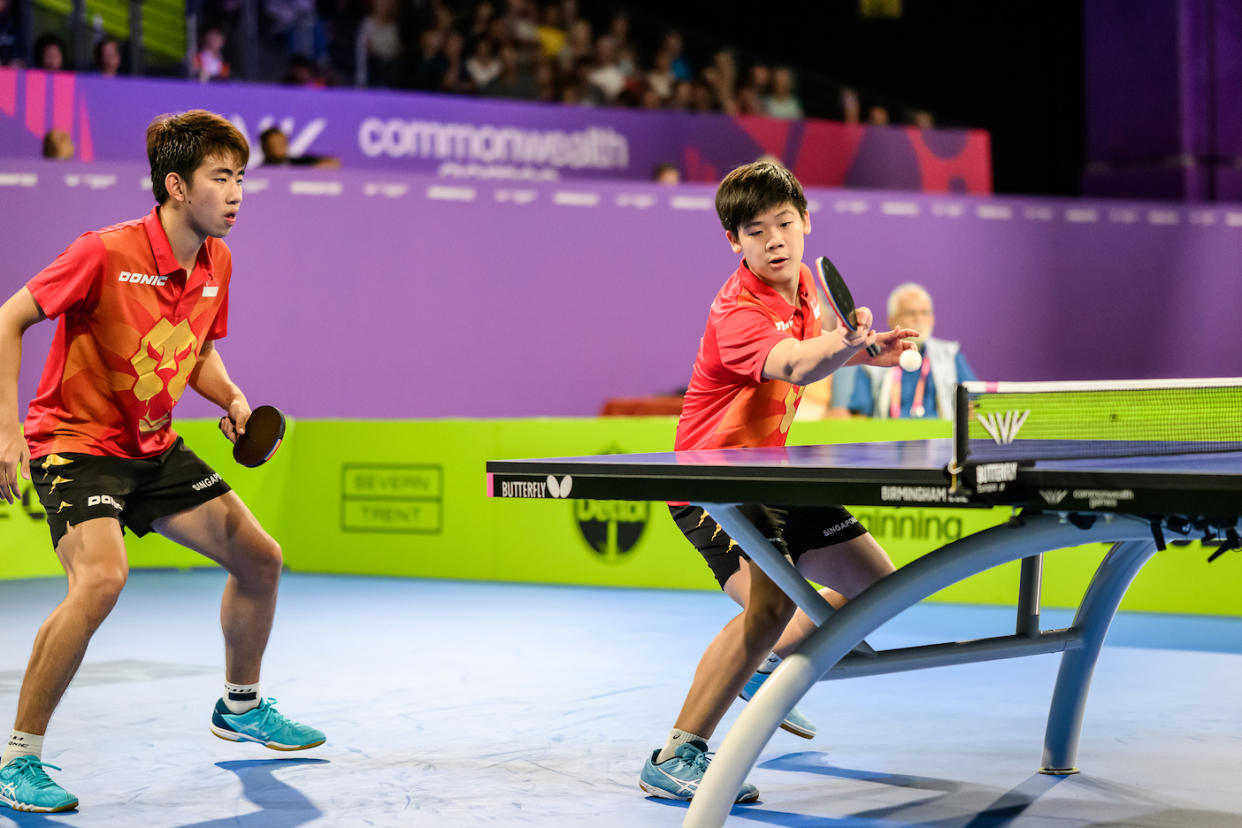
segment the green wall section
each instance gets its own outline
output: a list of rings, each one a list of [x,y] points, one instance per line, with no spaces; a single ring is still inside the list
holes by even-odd
[[[222,473],[281,544],[290,570],[310,572],[619,586],[715,589],[713,578],[658,503],[487,499],[485,460],[668,450],[676,423],[672,417],[637,418],[410,421],[291,421],[284,445],[270,463],[256,470],[236,466],[213,421],[187,421],[177,427],[190,445]],[[1129,610],[1226,615],[1242,614],[1236,598],[1242,567],[1242,554],[1227,554],[1208,566],[1209,551],[1197,543],[1159,553],[1139,576],[1122,606]],[[1009,510],[860,508],[855,511],[899,566],[949,541],[1006,520]],[[25,505],[0,504],[0,578],[23,578],[61,574],[33,490],[28,490]],[[794,443],[849,442],[948,436],[947,423],[851,420],[797,423]],[[1076,606],[1105,548],[1092,546],[1049,553],[1045,563],[1044,605]],[[1009,605],[1015,598],[1017,563],[996,568],[938,593],[932,600]],[[204,559],[154,535],[139,540],[127,535],[132,566],[181,568],[207,565]]]

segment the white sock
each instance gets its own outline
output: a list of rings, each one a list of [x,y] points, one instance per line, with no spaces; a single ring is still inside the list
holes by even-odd
[[[259,706],[261,700],[258,683],[247,685],[236,684],[226,681],[224,685],[224,692],[221,699],[232,713],[237,714],[244,713]]]
[[[772,672],[781,662],[783,659],[772,651],[761,665],[757,668],[757,672],[767,674]]]
[[[702,743],[706,750],[707,739],[692,733],[686,732],[675,728],[670,731],[668,740],[663,748],[660,752],[655,760],[656,764],[663,762],[674,755],[680,745],[697,741]]]
[[[13,730],[9,738],[0,760],[0,767],[6,765],[14,759],[23,755],[30,755],[40,759],[43,747],[44,736]]]

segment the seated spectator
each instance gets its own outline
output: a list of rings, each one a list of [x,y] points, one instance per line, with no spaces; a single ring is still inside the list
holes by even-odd
[[[597,89],[603,102],[610,103],[616,100],[626,86],[627,76],[620,63],[615,41],[611,36],[605,35],[597,39],[594,65],[587,74],[587,81]]]
[[[502,65],[495,51],[493,41],[487,37],[482,37],[476,42],[474,50],[470,57],[465,61],[465,68],[467,76],[476,90],[481,90],[488,86],[501,72]]]
[[[419,50],[413,65],[411,84],[412,88],[425,91],[441,91],[444,85],[444,81],[449,69],[449,62],[443,50],[444,40],[444,33],[436,29],[426,29],[419,35]]]
[[[690,111],[694,109],[695,95],[695,84],[687,80],[677,80],[674,85],[672,95],[667,105],[670,109],[682,111]]]
[[[111,37],[104,37],[94,47],[94,67],[96,72],[102,76],[109,77],[119,76],[122,62],[122,56],[120,44],[117,40]]]
[[[750,67],[746,85],[753,89],[760,99],[770,94],[772,81],[772,68],[766,64],[760,63],[755,63]]]
[[[661,49],[669,51],[672,57],[672,71],[677,79],[689,81],[693,79],[693,73],[688,62],[683,55],[683,40],[681,34],[674,29],[665,34]]]
[[[668,48],[662,48],[656,53],[651,70],[647,72],[646,79],[648,86],[657,94],[661,101],[666,102],[672,98],[674,85],[676,78],[672,70],[673,54]]]
[[[799,119],[803,117],[803,108],[794,91],[795,81],[793,71],[787,67],[777,67],[772,74],[772,92],[764,101],[764,111],[768,116],[785,119]]]
[[[260,136],[260,146],[263,158],[262,166],[308,166],[320,168],[340,168],[340,160],[331,156],[314,156],[310,155],[290,156],[288,152],[288,137],[279,127],[273,126],[264,130]]]
[[[562,73],[568,75],[574,74],[581,61],[591,59],[593,55],[593,40],[591,24],[585,19],[580,18],[572,21],[569,27],[566,43],[558,55]]]
[[[567,42],[567,33],[564,27],[562,11],[561,7],[555,3],[548,3],[543,9],[537,32],[542,56],[548,58],[557,58]]]
[[[0,67],[21,65],[21,28],[18,16],[18,8],[13,0],[0,0]]]
[[[538,21],[537,12],[533,0],[507,0],[507,8],[504,17],[510,28],[520,51],[524,51],[529,47],[539,48],[541,46],[538,31]]]
[[[501,70],[499,75],[482,90],[483,94],[491,97],[524,100],[537,100],[540,93],[538,82],[532,71],[523,68],[520,63],[517,49],[512,45],[502,47],[500,54]]]
[[[372,11],[362,21],[358,29],[356,44],[356,80],[358,85],[379,86],[397,86],[397,66],[404,48],[397,22],[397,0],[374,0]]]
[[[36,40],[34,46],[34,68],[49,71],[59,71],[69,68],[66,64],[66,48],[63,39],[56,34],[49,32],[39,36]]]
[[[656,183],[668,185],[674,185],[679,184],[681,180],[681,176],[679,168],[674,164],[665,162],[657,165],[654,170],[652,178]]]
[[[73,158],[75,154],[75,145],[69,133],[60,129],[51,129],[44,136],[42,147],[42,155],[44,159],[61,160],[68,160]]]
[[[281,79],[281,83],[294,86],[325,87],[329,85],[328,79],[324,77],[319,68],[310,58],[301,54],[293,54],[289,56],[285,71]]]
[[[195,57],[193,63],[194,73],[200,82],[207,82],[217,80],[227,80],[230,74],[230,68],[223,55],[223,50],[225,43],[225,36],[222,30],[216,27],[210,27],[204,31],[202,39],[202,47]]]
[[[900,367],[882,368],[863,366],[854,384],[848,407],[853,414],[883,418],[927,418],[952,419],[954,394],[957,383],[976,379],[957,342],[932,338],[935,320],[931,297],[923,287],[912,282],[900,285],[891,292],[888,301],[888,325],[917,329],[921,335],[914,339],[923,358],[919,370],[907,371]]]
[[[735,103],[735,115],[764,115],[764,111],[761,97],[756,89],[751,86],[743,86],[738,89],[734,97]]]
[[[890,122],[890,118],[889,113],[886,107],[878,105],[873,105],[868,112],[868,123],[873,126],[887,126]]]
[[[840,94],[841,120],[848,124],[856,124],[860,123],[861,117],[861,103],[858,93],[854,89],[847,87],[843,87]]]

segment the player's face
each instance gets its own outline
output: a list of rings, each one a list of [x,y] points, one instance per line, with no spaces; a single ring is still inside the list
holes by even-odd
[[[801,268],[805,237],[811,230],[809,216],[800,213],[792,204],[783,204],[762,212],[740,226],[737,233],[726,233],[734,253],[742,253],[750,270],[766,282],[779,285],[789,285],[797,282]]]
[[[200,235],[221,238],[226,236],[235,224],[242,200],[242,184],[245,170],[237,165],[236,159],[217,156],[208,157],[194,172],[190,185],[186,192],[186,205],[190,223]]]

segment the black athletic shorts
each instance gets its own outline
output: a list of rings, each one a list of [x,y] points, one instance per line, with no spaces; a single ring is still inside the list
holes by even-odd
[[[154,520],[194,507],[230,491],[228,484],[178,438],[165,452],[151,458],[137,459],[74,453],[57,453],[34,459],[30,463],[32,480],[45,510],[54,548],[70,527],[92,518],[113,517],[139,537],[148,533]]]
[[[845,509],[838,506],[788,507],[742,504],[741,511],[772,544],[795,563],[806,551],[847,541],[866,534],[866,528]],[[678,527],[705,559],[721,587],[740,567],[741,558],[746,557],[740,548],[702,508],[690,505],[669,506],[669,510]]]

